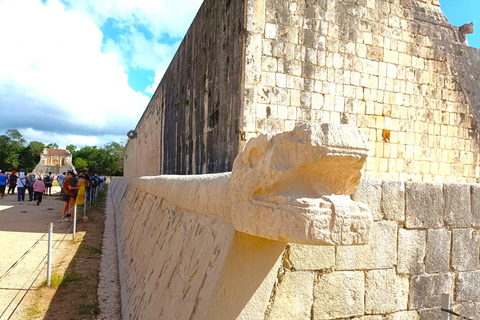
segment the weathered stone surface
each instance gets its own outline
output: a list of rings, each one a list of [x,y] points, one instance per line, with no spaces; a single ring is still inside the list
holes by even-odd
[[[478,319],[480,314],[480,302],[475,302],[477,303],[468,303],[456,304],[452,306],[453,311],[465,317],[472,319]],[[457,317],[451,317],[450,319],[454,320],[455,318],[460,319]]]
[[[480,294],[480,271],[473,271],[471,272],[459,272],[456,281],[456,301],[461,302],[475,301],[479,302]]]
[[[267,135],[263,134],[249,140],[244,149],[235,159],[229,185],[231,209],[229,218],[236,230],[253,235],[277,241],[319,245],[342,245],[363,244],[367,242],[373,222],[369,209],[363,203],[352,201],[350,197],[361,177],[361,169],[367,155],[368,146],[365,134],[357,128],[349,125],[323,124],[300,124],[291,131]]]
[[[311,310],[313,302],[313,296],[314,272],[293,272],[287,271],[284,276],[283,281],[277,286],[276,293],[268,319],[283,320],[295,319],[302,320],[311,320]]]
[[[442,184],[432,183],[406,182],[406,228],[437,228],[442,225],[443,203],[444,202],[443,197]]]
[[[372,230],[372,234],[368,244],[363,246],[341,246],[337,247],[337,251],[335,269],[340,270],[369,269],[384,268],[392,268],[396,263],[397,239],[397,223],[393,221],[382,221],[378,222],[375,222]]]
[[[386,315],[385,320],[418,320],[419,318],[419,313],[416,311],[400,311],[402,312],[398,312]]]
[[[442,313],[440,307],[438,308],[424,309],[420,311],[420,320],[437,320],[441,319]]]
[[[331,246],[314,246],[295,244],[290,244],[290,249],[289,258],[292,265],[296,270],[318,270],[330,268],[334,266],[335,262],[335,247]]]
[[[402,181],[383,181],[382,184],[381,207],[381,210],[385,219],[399,222],[403,222],[405,219],[405,183]]]
[[[314,287],[314,292],[313,319],[331,319],[362,315],[364,314],[364,307],[365,281],[363,272],[350,272],[334,272],[321,275]]]
[[[472,229],[454,229],[453,232],[452,255],[452,268],[457,271],[468,271],[477,270],[479,267],[480,241],[478,233]]]
[[[397,269],[398,273],[409,274],[423,274],[425,271],[425,267],[424,262],[426,246],[426,231],[415,230],[399,229],[397,264]]]
[[[474,184],[471,186],[472,190],[472,206],[473,222],[473,226],[476,227],[480,227],[480,185],[478,184]]]
[[[443,272],[448,272],[450,265],[451,233],[450,231],[443,229],[429,229],[427,235],[427,247],[425,265],[426,270],[428,273]]]
[[[444,190],[445,200],[444,209],[445,215],[444,219],[447,226],[456,227],[470,227],[472,224],[471,197],[471,193],[470,186],[466,184],[444,184]]]
[[[390,313],[401,310],[406,310],[408,301],[409,283],[408,277],[404,276],[398,276],[394,269],[385,269],[383,270],[378,270],[368,271],[366,274],[365,299],[365,312],[369,314],[381,314]]]
[[[382,180],[362,179],[357,187],[355,191],[352,195],[352,200],[356,201],[361,202],[367,205],[370,209],[374,220],[381,220],[383,217],[381,207],[380,205],[382,197]]]
[[[412,277],[410,289],[410,294],[409,309],[433,308],[441,305],[441,295],[445,292],[451,293],[453,288],[453,274],[435,274],[433,275],[421,275]]]

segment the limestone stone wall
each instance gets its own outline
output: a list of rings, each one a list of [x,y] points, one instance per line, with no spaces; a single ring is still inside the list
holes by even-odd
[[[458,29],[450,24],[438,6],[438,2],[403,0],[386,1],[382,0],[323,0],[319,1],[299,0],[250,0],[247,13],[247,28],[246,53],[245,72],[244,127],[247,138],[261,132],[290,130],[297,122],[327,122],[352,124],[362,128],[370,139],[370,153],[365,168],[365,177],[394,180],[478,182],[479,176],[478,132],[474,116],[479,108],[478,88],[480,84],[480,50],[467,47],[460,40]]]
[[[208,310],[210,300],[229,246],[232,241],[234,232],[233,228],[224,222],[177,208],[160,197],[137,188],[121,179],[113,179],[109,189],[109,196],[114,198],[119,254],[119,271],[121,283],[122,319],[204,319]]]
[[[480,118],[480,50],[468,47],[459,29],[448,22],[437,1],[397,0],[234,0],[228,1],[206,0],[198,14],[137,127],[138,137],[129,141],[126,154],[126,175],[169,173],[185,174],[229,171],[233,160],[246,140],[260,133],[291,130],[297,122],[348,123],[362,128],[369,138],[370,154],[364,169],[364,177],[377,179],[477,183],[480,177],[477,122]]]
[[[474,319],[480,314],[480,213],[480,184],[410,182],[363,180],[351,198],[369,205],[375,220],[369,244],[358,246],[311,246],[276,242],[236,232],[224,222],[182,209],[166,202],[156,188],[142,188],[135,179],[113,179],[109,192],[115,206],[117,224],[122,292],[122,313],[124,318],[139,319],[165,318],[170,319],[262,319],[266,320],[293,319],[299,320],[336,319],[392,320],[397,319],[440,319],[441,293],[451,292],[453,310]]]
[[[129,140],[126,150],[125,165],[125,176],[132,176],[166,174],[189,174],[231,171],[231,167],[239,149],[241,112],[243,47],[244,25],[244,8],[245,4],[243,0],[208,0],[203,4],[179,48],[136,128],[137,138]]]

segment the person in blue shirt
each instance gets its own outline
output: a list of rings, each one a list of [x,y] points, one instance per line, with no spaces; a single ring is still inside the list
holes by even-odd
[[[6,174],[1,170],[0,171],[0,198],[2,199],[4,198],[4,194],[5,190],[8,180],[8,175]]]

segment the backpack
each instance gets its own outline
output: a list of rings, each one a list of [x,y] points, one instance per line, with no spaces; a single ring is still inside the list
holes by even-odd
[[[34,183],[34,180],[31,178],[27,178],[27,186],[29,187],[33,187]]]
[[[16,184],[17,180],[18,177],[15,175],[10,175],[10,179],[8,180],[10,180],[10,184]]]
[[[51,177],[48,175],[46,175],[44,179],[45,184],[46,183],[50,183],[51,181]]]

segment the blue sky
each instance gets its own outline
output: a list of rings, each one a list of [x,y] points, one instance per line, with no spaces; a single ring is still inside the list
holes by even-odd
[[[45,143],[56,142],[62,147],[70,144],[81,145],[102,145],[107,142],[124,140],[127,132],[135,127],[203,0],[0,0],[0,92],[0,134],[11,128],[19,129],[27,140],[37,140]],[[459,26],[473,20],[479,28],[480,0],[440,0],[443,10],[452,24]],[[480,48],[480,28],[478,32],[467,36],[470,45]]]
[[[480,48],[480,0],[440,0],[441,8],[444,13],[447,17],[450,23],[456,26],[460,26],[466,23],[475,22],[474,30],[477,30],[472,34],[466,36],[470,46]]]

